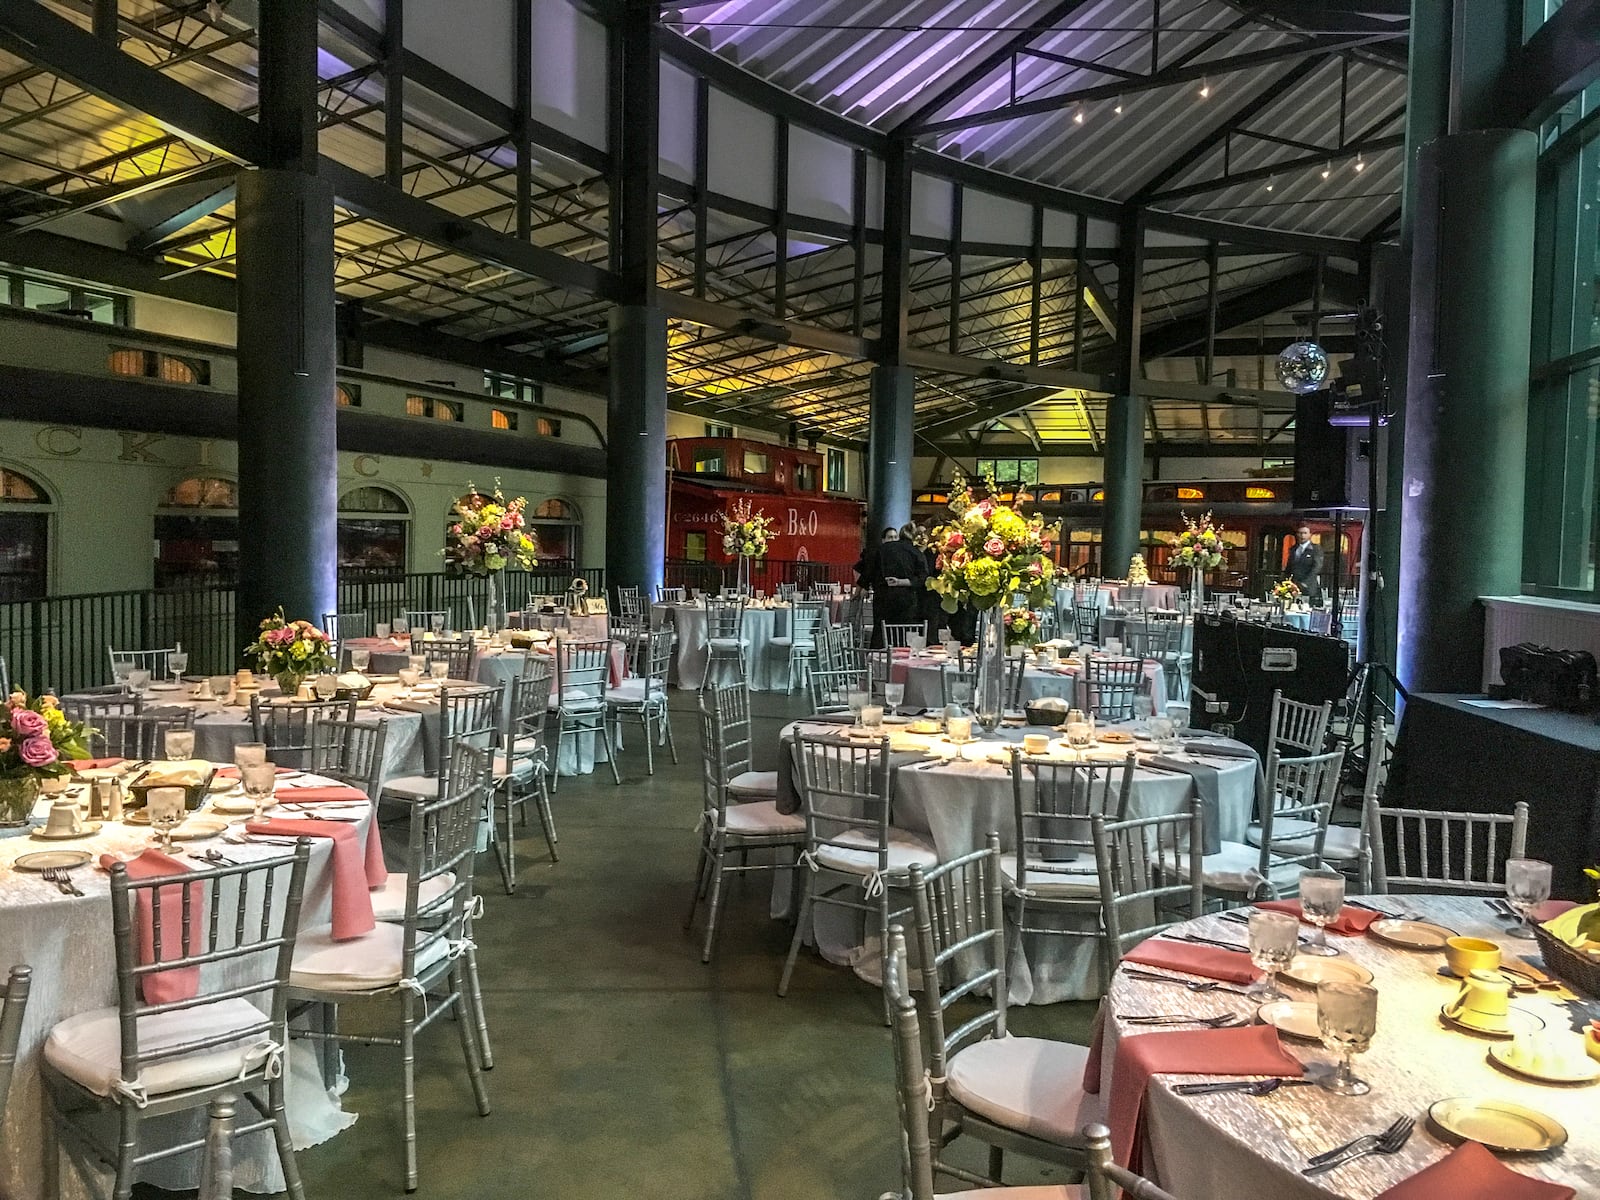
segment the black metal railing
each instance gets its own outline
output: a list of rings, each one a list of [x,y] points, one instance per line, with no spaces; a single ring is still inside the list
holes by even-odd
[[[108,648],[135,649],[181,645],[189,653],[188,674],[226,674],[240,665],[242,648],[237,635],[235,590],[231,585],[212,584],[175,588],[58,596],[0,603],[0,658],[5,659],[12,685],[36,693],[47,689],[63,693],[110,682]],[[361,573],[340,578],[337,595],[339,612],[366,612],[369,622],[390,622],[407,610],[448,610],[457,625],[482,624],[488,617],[489,581],[437,573]],[[583,578],[593,596],[605,595],[604,570],[596,568],[579,570],[556,561],[530,571],[505,571],[501,577],[503,603],[519,609],[531,595],[565,594],[574,578]],[[324,614],[291,614],[320,623]]]
[[[849,566],[800,560],[755,559],[750,562],[750,583],[752,588],[772,595],[779,585],[792,583],[802,588],[824,583],[837,583],[848,586],[855,582],[855,571]],[[719,564],[685,559],[667,559],[665,566],[665,581],[668,586],[691,587],[700,592],[716,592],[722,588],[735,586],[738,578],[738,563]]]

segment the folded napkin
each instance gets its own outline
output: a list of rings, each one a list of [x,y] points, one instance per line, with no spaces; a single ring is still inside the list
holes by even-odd
[[[1362,935],[1374,921],[1381,919],[1383,914],[1369,910],[1344,906],[1335,920],[1326,926],[1328,932],[1346,936]],[[1255,907],[1263,910],[1286,913],[1304,921],[1304,916],[1299,899],[1257,902]]]
[[[342,785],[295,788],[285,788],[276,794],[280,802],[299,804],[344,803],[367,802],[368,798],[366,793],[356,788]]]
[[[376,822],[372,823],[364,851],[357,839],[361,835],[356,824],[312,819],[271,818],[246,823],[249,833],[290,838],[319,837],[332,839],[331,927],[334,940],[345,940],[361,936],[376,927],[369,890],[383,884],[387,878]]]
[[[1461,1144],[1446,1157],[1380,1194],[1376,1200],[1572,1200],[1577,1195],[1574,1188],[1531,1178],[1509,1169],[1481,1144],[1470,1141]]]
[[[1158,754],[1147,759],[1150,766],[1188,775],[1193,782],[1196,795],[1202,802],[1203,854],[1215,854],[1221,852],[1220,823],[1220,784],[1218,767],[1191,759]]]
[[[68,765],[76,771],[107,768],[121,764],[127,760],[121,757],[107,757],[105,758],[77,759],[68,761]]]
[[[1260,976],[1247,954],[1199,944],[1152,937],[1126,953],[1122,961],[1169,969],[1235,983],[1254,983]]]
[[[1183,743],[1183,749],[1193,754],[1207,755],[1215,757],[1223,757],[1249,759],[1259,758],[1257,752],[1249,746],[1206,740],[1188,740]]]
[[[205,949],[204,930],[208,927],[203,884],[188,884],[191,908],[190,935],[186,951],[183,942],[183,884],[158,888],[161,919],[160,953],[156,953],[154,922],[155,904],[149,891],[141,891],[136,895],[140,963],[145,965],[201,953]],[[198,993],[200,974],[199,966],[171,968],[141,977],[140,993],[147,1004],[159,1004],[191,999]],[[154,847],[129,860],[111,854],[101,855],[100,865],[109,871],[121,861],[132,881],[191,874],[188,867]]]
[[[236,766],[222,766],[217,769],[215,774],[217,778],[228,779],[240,779],[240,769]],[[298,774],[303,773],[294,768],[280,767],[275,767],[275,774],[281,776],[287,774]]]
[[[1544,923],[1555,919],[1573,908],[1578,907],[1578,902],[1567,900],[1553,899],[1544,902],[1533,909],[1531,916],[1535,923]]]
[[[1113,1158],[1133,1172],[1139,1171],[1142,1142],[1141,1130],[1145,1095],[1151,1076],[1161,1074],[1301,1077],[1304,1071],[1301,1062],[1282,1048],[1276,1030],[1266,1024],[1215,1029],[1184,1030],[1124,1036],[1118,1042],[1107,1109],[1107,1123],[1111,1129]]]

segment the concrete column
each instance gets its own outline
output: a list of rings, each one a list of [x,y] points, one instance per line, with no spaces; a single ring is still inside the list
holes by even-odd
[[[667,321],[662,309],[625,304],[612,308],[609,320],[609,389],[607,419],[608,472],[606,517],[606,565],[608,586],[638,586],[643,594],[650,597],[664,580],[667,511],[666,424]]]
[[[885,526],[899,527],[910,520],[912,488],[915,374],[911,368],[890,363],[881,363],[873,367],[871,381],[868,460],[868,499],[866,543],[871,546],[878,541]]]
[[[1528,130],[1489,130],[1448,135],[1422,146],[1418,162],[1404,440],[1398,674],[1412,691],[1474,691],[1480,686],[1483,625],[1479,596],[1518,593],[1521,581],[1537,157],[1537,136]]]
[[[242,645],[255,636],[258,622],[282,604],[287,616],[320,623],[323,613],[335,611],[337,551],[336,335],[333,253],[333,193],[325,181],[298,171],[265,169],[240,172],[237,191],[238,293],[238,426],[240,567],[237,620]]]
[[[1106,430],[1103,449],[1105,470],[1102,544],[1100,562],[1101,575],[1112,578],[1123,578],[1133,554],[1139,552],[1144,462],[1144,434],[1146,423],[1146,400],[1140,395],[1116,396],[1108,404]]]

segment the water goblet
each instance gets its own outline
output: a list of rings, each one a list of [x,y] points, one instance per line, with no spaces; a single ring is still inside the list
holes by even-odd
[[[262,762],[241,767],[241,777],[245,796],[252,801],[254,811],[253,820],[261,820],[267,803],[272,797],[276,781],[276,767],[272,762]]]
[[[1081,756],[1085,754],[1093,743],[1093,727],[1087,722],[1082,720],[1068,723],[1066,730],[1066,736],[1069,747],[1075,750]]]
[[[234,764],[242,770],[246,767],[266,762],[267,747],[265,743],[257,742],[248,742],[235,745],[233,754]]]
[[[178,787],[157,787],[149,790],[145,799],[151,826],[157,830],[162,849],[170,854],[172,850],[172,832],[185,816],[185,789]]]
[[[195,746],[195,734],[193,730],[170,729],[164,733],[164,749],[166,758],[171,761],[180,761],[193,758]]]
[[[927,647],[927,638],[925,634],[915,633],[911,633],[907,635],[907,645],[912,654],[919,654]]]
[[[1532,939],[1534,935],[1533,911],[1550,897],[1552,868],[1550,863],[1530,858],[1507,859],[1505,870],[1506,897],[1509,904],[1521,919],[1521,924],[1509,931],[1511,936],[1521,939]]]
[[[1181,748],[1181,744],[1176,736],[1176,725],[1170,718],[1162,716],[1152,716],[1148,723],[1149,733],[1160,749],[1167,752],[1173,752]]]
[[[860,715],[860,723],[863,730],[869,733],[877,734],[881,732],[884,713],[884,706],[876,704],[863,705]]]
[[[1286,998],[1275,986],[1275,977],[1278,971],[1292,961],[1298,948],[1298,921],[1291,915],[1256,909],[1248,918],[1248,943],[1252,964],[1263,972],[1263,978],[1247,988],[1247,994],[1262,1002]]]
[[[862,710],[870,700],[869,692],[853,690],[847,693],[847,703],[854,725],[860,726]]]
[[[374,626],[374,636],[379,639],[389,639],[392,635],[393,631],[393,627],[390,623],[378,622]]]
[[[168,654],[168,667],[175,685],[181,685],[181,678],[189,663],[189,654],[185,651],[174,650]]]
[[[133,664],[130,660],[113,658],[112,663],[112,670],[114,681],[120,688],[124,695],[131,694],[130,679],[133,668]]]
[[[1323,1044],[1340,1055],[1339,1063],[1333,1072],[1318,1080],[1319,1086],[1338,1095],[1354,1096],[1370,1093],[1370,1084],[1354,1076],[1351,1067],[1352,1055],[1366,1051],[1375,1032],[1378,994],[1372,986],[1345,982],[1322,982],[1317,988],[1317,1022]]]
[[[446,617],[442,614],[434,614],[430,619],[430,626],[436,637],[444,633],[446,625]]]
[[[427,660],[425,655],[421,654],[412,654],[408,656],[408,667],[420,676],[427,670]]]
[[[440,660],[428,663],[429,678],[434,681],[441,682],[448,678],[449,668],[448,661]]]
[[[128,688],[134,695],[142,695],[149,686],[151,681],[151,671],[134,667],[128,673]]]
[[[324,673],[316,677],[313,683],[313,688],[319,699],[326,701],[334,698],[338,689],[337,678],[330,673]]]
[[[898,710],[904,699],[905,684],[887,683],[884,686],[884,699],[889,711],[893,714],[898,715]]]
[[[408,667],[398,670],[397,676],[402,688],[408,691],[416,687],[420,679],[420,673],[414,669]]]
[[[351,649],[350,655],[351,668],[358,673],[364,673],[369,669],[371,662],[371,651],[363,649]]]
[[[1141,723],[1147,723],[1153,714],[1154,706],[1152,698],[1147,694],[1141,692],[1135,694],[1132,700],[1132,708],[1135,719]]]
[[[1309,942],[1304,948],[1305,953],[1320,956],[1334,956],[1340,952],[1326,940],[1326,925],[1337,919],[1343,907],[1346,889],[1346,878],[1339,872],[1319,869],[1303,871],[1299,884],[1301,909],[1305,917],[1316,928]]]

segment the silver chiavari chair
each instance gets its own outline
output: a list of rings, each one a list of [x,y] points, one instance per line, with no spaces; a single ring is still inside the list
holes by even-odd
[[[813,713],[822,714],[848,711],[850,707],[850,693],[867,691],[867,680],[865,671],[856,669],[837,669],[833,670],[814,670],[809,673],[808,682]]]
[[[416,634],[432,630],[434,618],[439,618],[443,624],[443,630],[449,630],[452,626],[451,616],[448,610],[404,610],[403,615],[407,628]]]
[[[744,681],[747,677],[745,655],[749,644],[743,630],[745,602],[742,598],[729,600],[707,598],[706,606],[708,658],[702,682],[702,691],[707,684],[720,684],[724,682],[722,669],[731,664],[735,669],[737,680]]]
[[[927,623],[921,621],[909,623],[885,623],[882,627],[884,648],[904,649],[909,647],[911,637],[915,635],[923,637],[925,642],[927,635]]]
[[[1219,852],[1207,855],[1202,865],[1207,892],[1250,900],[1263,892],[1270,898],[1296,895],[1303,870],[1322,868],[1321,853],[1332,809],[1337,800],[1344,752],[1340,750],[1314,756],[1277,760],[1266,782],[1266,797],[1258,806],[1259,821],[1250,826],[1245,843],[1222,840]]]
[[[1077,639],[1081,643],[1099,644],[1099,630],[1100,610],[1096,605],[1078,603],[1073,606],[1074,627]]]
[[[16,964],[11,968],[4,992],[0,996],[3,1005],[0,1009],[0,1112],[4,1112],[17,1061],[22,1024],[31,985],[31,967]]]
[[[342,721],[345,725],[353,725],[356,708],[355,699],[302,702],[289,699],[263,702],[258,694],[251,697],[250,714],[253,741],[267,744],[270,759],[279,766],[297,769],[308,769],[314,740],[314,728],[318,723]]]
[[[1115,967],[1127,950],[1168,927],[1204,914],[1203,858],[1204,854],[1202,802],[1196,797],[1183,812],[1119,820],[1097,812],[1090,819],[1096,874],[1103,917],[1103,943],[1099,954],[1102,989],[1108,988]]]
[[[399,922],[382,922],[360,938],[335,942],[327,925],[302,933],[289,976],[290,994],[300,1010],[325,1009],[321,1025],[293,1031],[292,1036],[321,1041],[327,1049],[341,1040],[400,1048],[406,1191],[418,1185],[415,1039],[441,1017],[454,1015],[477,1113],[489,1116],[490,1104],[482,1070],[488,1051],[481,1004],[475,1004],[469,977],[478,827],[492,783],[492,752],[464,743],[455,744],[448,768],[439,772],[449,785],[440,795],[410,801],[405,913]],[[396,1035],[342,1035],[330,1010],[366,1002],[376,1020],[391,1013],[398,998],[401,1020]]]
[[[104,719],[116,717],[137,716],[143,712],[144,696],[124,694],[119,690],[93,695],[82,693],[62,698],[60,702],[64,713],[70,720],[83,722],[97,729]]]
[[[413,651],[423,654],[426,668],[430,671],[434,664],[442,662],[446,665],[449,680],[470,681],[473,677],[472,663],[476,653],[476,642],[471,636],[457,638],[440,638],[432,640],[413,639]]]
[[[778,861],[749,863],[749,852],[791,850],[790,861],[796,862],[804,844],[805,824],[802,816],[778,812],[775,774],[770,795],[739,786],[757,774],[750,771],[750,735],[747,692],[739,685],[714,688],[699,695],[703,753],[703,800],[699,834],[700,842],[696,881],[684,930],[691,929],[702,898],[707,906],[707,922],[702,949],[702,962],[711,961],[724,900],[723,875],[775,870],[787,864]],[[738,865],[728,862],[729,854],[738,854]]]
[[[269,1129],[274,1137],[289,1197],[304,1200],[285,1110],[287,997],[309,851],[309,841],[299,838],[292,853],[260,861],[132,880],[124,863],[112,865],[110,895],[118,1004],[77,1014],[55,1025],[45,1043],[41,1073],[61,1145],[81,1168],[110,1167],[113,1200],[129,1200],[140,1166],[194,1150],[194,1142],[145,1147],[144,1123],[174,1113],[206,1109],[226,1130],[232,1119],[218,1108],[243,1095],[259,1118],[231,1128],[234,1137]]]
[[[1106,722],[1128,721],[1133,718],[1134,698],[1144,683],[1144,664],[1141,658],[1112,658],[1101,655],[1090,655],[1085,680],[1088,706],[1098,720]]]
[[[388,720],[380,719],[374,724],[356,724],[337,716],[312,721],[308,771],[360,789],[371,799],[380,795],[384,768],[384,754],[387,741]]]
[[[788,691],[794,692],[797,682],[802,684],[811,667],[819,663],[819,645],[826,622],[826,604],[820,601],[794,601],[788,615],[789,633],[771,639],[771,646],[788,653]]]
[[[11,690],[11,682],[6,660],[4,655],[0,655],[0,694],[9,696]]]
[[[335,644],[342,644],[345,640],[353,638],[364,638],[370,635],[371,627],[368,613],[363,610],[357,611],[324,613],[322,619],[322,629]]]
[[[1519,801],[1511,814],[1427,810],[1413,808],[1383,807],[1375,796],[1366,805],[1372,860],[1372,889],[1377,895],[1400,891],[1458,894],[1499,894],[1504,891],[1506,860],[1525,857],[1529,805]]]
[[[1125,627],[1124,635],[1128,654],[1140,660],[1155,661],[1162,666],[1166,684],[1166,699],[1173,700],[1187,698],[1182,641],[1186,626],[1180,621],[1147,619],[1139,622],[1129,622]]]
[[[970,708],[976,689],[976,670],[974,661],[962,654],[955,662],[947,661],[940,664],[941,703],[946,706],[957,705],[963,708]]]
[[[1332,701],[1315,704],[1294,701],[1283,696],[1281,690],[1274,690],[1270,722],[1272,737],[1269,755],[1285,756],[1318,755],[1324,751],[1327,731],[1332,714]]]
[[[170,677],[168,660],[170,655],[175,652],[175,647],[145,650],[119,649],[107,646],[113,679],[120,679],[127,670],[144,670],[149,672],[152,680],[162,681]]]
[[[673,657],[676,636],[672,628],[662,628],[646,635],[643,643],[644,657],[640,673],[609,689],[606,695],[606,703],[610,719],[620,738],[621,721],[625,718],[635,720],[642,726],[647,756],[647,774],[654,775],[653,756],[658,737],[667,746],[674,765],[678,762],[671,726],[668,698],[668,675]]]
[[[173,730],[193,730],[196,713],[194,709],[169,707],[143,710],[136,715],[106,715],[99,718],[89,735],[88,744],[93,758],[115,757],[156,760],[165,758],[165,734]]]
[[[656,603],[663,605],[681,604],[685,601],[686,591],[685,587],[673,587],[658,585],[656,589]]]
[[[598,736],[605,751],[614,782],[620,786],[614,743],[611,737],[607,703],[610,669],[610,644],[603,641],[566,641],[558,647],[554,656],[556,669],[557,758],[566,740],[588,735]],[[551,790],[559,788],[559,770],[552,770]]]
[[[1360,893],[1371,894],[1376,891],[1373,834],[1373,820],[1385,791],[1392,750],[1388,742],[1386,722],[1382,716],[1374,715],[1368,743],[1369,751],[1363,783],[1361,817],[1356,833],[1355,871]],[[1324,858],[1349,873],[1351,864],[1349,850],[1350,832],[1347,826],[1330,823],[1324,845]]]
[[[384,781],[382,795],[408,801],[443,796],[454,789],[449,774],[456,745],[465,744],[486,752],[496,744],[499,734],[504,684],[493,687],[475,685],[458,688],[444,687],[439,694],[439,713],[433,737],[432,768],[425,767],[423,774],[397,777]]]
[[[936,1172],[982,1185],[1001,1181],[1004,1150],[1011,1149],[1037,1159],[1073,1166],[1082,1165],[1076,1142],[1087,1048],[1063,1042],[1013,1035],[1008,1028],[1008,979],[999,834],[991,831],[983,848],[937,866],[915,865],[909,870],[913,920],[920,974],[920,1018],[926,1034],[931,1097],[922,1102],[933,1127],[943,1131],[932,1167]],[[938,1154],[962,1134],[989,1145],[989,1176],[977,1175]]]

